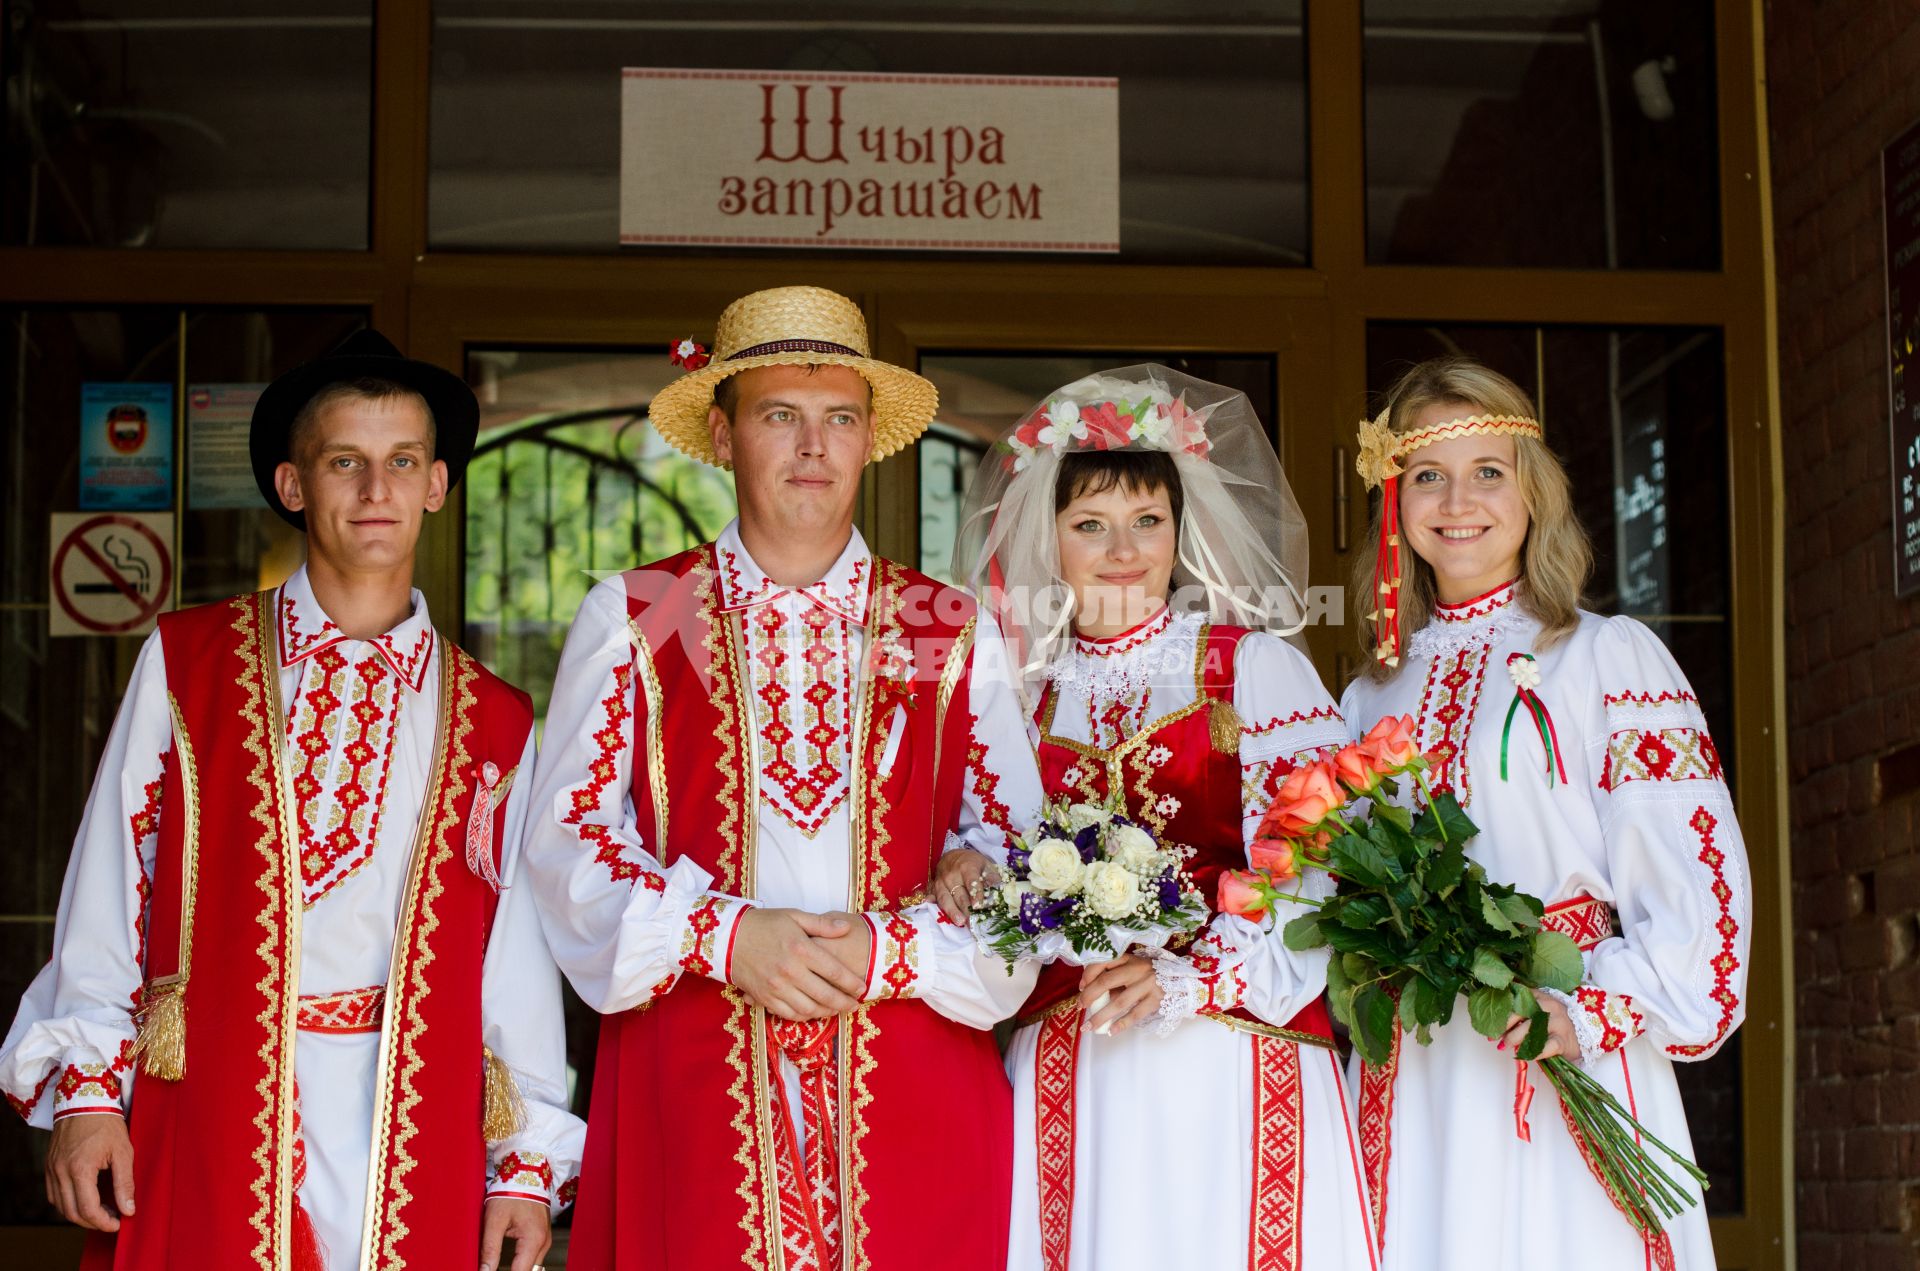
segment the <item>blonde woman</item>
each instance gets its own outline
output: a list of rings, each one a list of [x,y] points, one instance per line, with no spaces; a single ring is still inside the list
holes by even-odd
[[[1660,639],[1632,617],[1605,618],[1578,608],[1592,557],[1571,507],[1567,475],[1544,441],[1529,400],[1513,382],[1467,359],[1448,358],[1417,365],[1390,390],[1382,416],[1362,428],[1362,475],[1384,492],[1356,589],[1379,600],[1361,627],[1369,670],[1346,689],[1341,711],[1356,735],[1384,715],[1413,715],[1435,787],[1451,790],[1481,829],[1468,851],[1493,877],[1546,901],[1549,922],[1584,948],[1584,982],[1573,995],[1542,994],[1551,1025],[1545,1054],[1578,1058],[1652,1133],[1685,1153],[1690,1143],[1673,1064],[1711,1056],[1742,1020],[1750,933],[1749,872],[1731,798],[1697,698]],[[1476,1034],[1461,1012],[1425,1046],[1404,1040],[1386,1067],[1357,1072],[1358,1114],[1384,1268],[1417,1271],[1518,1271],[1558,1257],[1589,1268],[1713,1268],[1706,1212],[1696,1205],[1644,1240],[1615,1206],[1565,1123],[1553,1088],[1513,1058],[1524,1025],[1496,1044]]]

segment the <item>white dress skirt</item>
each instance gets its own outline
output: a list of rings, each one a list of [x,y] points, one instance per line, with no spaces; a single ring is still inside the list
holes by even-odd
[[[1297,1042],[1285,1029],[1304,1009],[1324,1010],[1325,953],[1287,951],[1272,919],[1263,924],[1218,914],[1162,983],[1168,990],[1158,1018],[1106,1037],[1085,1031],[1079,1011],[1057,1009],[1016,1030],[1006,1060],[1015,1095],[1015,1159],[1008,1271],[1162,1271],[1243,1267],[1261,1271],[1375,1271],[1361,1157],[1340,1062],[1330,1045]],[[1197,617],[1163,615],[1108,642],[1079,640],[1057,665],[1035,724],[1048,794],[1098,800],[1118,778],[1131,815],[1165,841],[1183,842],[1197,826],[1232,845],[1214,854],[1244,868],[1244,849],[1277,784],[1299,759],[1345,743],[1345,726],[1307,659],[1264,633],[1241,636],[1226,672],[1239,729],[1238,755],[1208,756],[1204,789],[1180,783],[1212,743],[1204,713],[1227,692],[1219,669],[1202,674],[1204,625]],[[1232,800],[1228,809],[1186,804],[1203,798]],[[1309,877],[1308,894],[1330,890],[1323,876]],[[1070,1086],[1071,1113],[1061,1113]]]

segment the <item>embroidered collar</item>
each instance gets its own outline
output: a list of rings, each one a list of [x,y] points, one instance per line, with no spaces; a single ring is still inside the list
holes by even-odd
[[[1095,638],[1075,635],[1075,652],[1094,658],[1109,658],[1122,656],[1147,644],[1170,627],[1174,616],[1171,607],[1163,606],[1157,613],[1126,631],[1114,636]]]
[[[1410,657],[1451,657],[1475,645],[1494,646],[1513,636],[1525,636],[1531,648],[1531,633],[1537,631],[1539,624],[1521,605],[1512,603],[1512,589],[1512,584],[1464,605],[1450,607],[1463,612],[1471,608],[1479,610],[1475,616],[1447,618],[1439,614],[1409,640],[1407,650]]]
[[[738,519],[730,522],[715,541],[721,584],[722,609],[726,611],[744,610],[794,594],[858,626],[865,627],[872,556],[858,530],[854,529],[844,550],[820,581],[802,588],[784,587],[768,577],[747,551],[739,535]]]
[[[304,564],[280,587],[276,605],[280,666],[290,666],[337,644],[354,643],[327,615],[314,596]],[[417,588],[411,592],[411,615],[387,632],[369,641],[409,689],[416,692],[423,689],[436,638],[423,595]]]
[[[1433,618],[1440,623],[1457,624],[1476,622],[1512,605],[1517,597],[1518,579],[1514,579],[1478,596],[1456,604],[1435,604]]]
[[[1045,674],[1060,690],[1077,689],[1096,702],[1131,698],[1155,686],[1192,682],[1195,655],[1194,642],[1206,618],[1199,613],[1177,613],[1169,607],[1140,627],[1105,640],[1076,639],[1072,645],[1048,667]]]

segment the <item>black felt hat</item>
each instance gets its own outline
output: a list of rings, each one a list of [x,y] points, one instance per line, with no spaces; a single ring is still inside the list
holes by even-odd
[[[449,489],[458,484],[471,457],[477,436],[479,408],[471,388],[458,376],[430,363],[405,358],[387,338],[369,327],[352,333],[330,353],[278,377],[260,394],[251,419],[250,453],[257,484],[269,506],[288,522],[305,531],[304,513],[285,508],[275,487],[274,474],[279,464],[291,460],[290,442],[293,423],[303,407],[321,390],[335,383],[371,378],[391,381],[419,393],[431,411],[435,427],[435,458],[447,464]]]

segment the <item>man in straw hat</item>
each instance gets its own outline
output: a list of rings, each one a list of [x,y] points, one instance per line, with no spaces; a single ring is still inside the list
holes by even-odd
[[[1011,1097],[989,1028],[1023,1001],[1033,974],[1010,974],[924,898],[932,866],[946,848],[968,845],[1004,861],[1007,835],[1039,814],[1040,782],[997,631],[967,596],[870,552],[852,522],[863,467],[910,444],[931,422],[938,396],[921,376],[870,358],[861,310],[833,292],[794,286],[748,295],[721,315],[712,363],[688,340],[676,355],[690,370],[655,397],[650,414],[661,435],[687,455],[734,470],[740,515],[713,543],[602,582],[585,599],[559,665],[526,850],[554,954],[582,996],[604,1013],[571,1257],[582,1268],[988,1268],[1003,1265],[1011,1165]]]
[[[162,616],[142,650],[99,769],[62,890],[51,961],[30,987],[0,1053],[0,1087],[18,1112],[53,1132],[46,1188],[63,1216],[93,1230],[88,1268],[255,1267],[299,1270],[498,1265],[503,1235],[516,1237],[515,1271],[532,1268],[549,1244],[549,1212],[576,1171],[585,1129],[567,1113],[559,984],[528,889],[513,886],[533,748],[530,702],[436,632],[411,575],[422,522],[459,479],[475,444],[478,408],[464,382],[362,330],[331,354],[283,375],[261,394],[250,429],[253,466],[266,503],[306,534],[308,562],[279,588]]]

